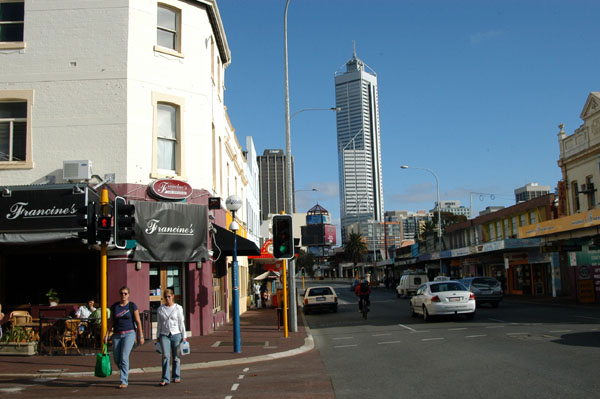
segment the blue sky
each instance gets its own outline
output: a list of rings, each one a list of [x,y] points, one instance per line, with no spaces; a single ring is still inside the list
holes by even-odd
[[[579,116],[590,91],[599,91],[600,52],[598,48],[600,4],[597,0],[536,1],[532,0],[468,1],[432,0],[292,0],[288,12],[288,32],[290,105],[291,113],[304,108],[335,106],[334,74],[352,55],[352,44],[355,40],[358,57],[377,72],[378,80],[385,210],[432,209],[436,198],[435,178],[425,171],[399,169],[402,164],[432,169],[439,176],[441,200],[459,200],[468,207],[471,192],[495,194],[493,200],[488,196],[472,195],[475,214],[487,206],[514,205],[514,189],[531,182],[555,187],[561,177],[557,162],[559,151],[557,137],[559,123],[563,122],[568,135],[583,123]],[[225,104],[241,144],[246,136],[253,136],[258,154],[269,148],[285,149],[284,99],[283,17],[285,0],[217,0],[232,55],[232,62],[226,71]],[[335,224],[339,224],[338,171],[336,148],[335,116],[332,111],[302,112],[291,121],[291,132],[297,190],[317,188],[319,192],[301,191],[296,194],[297,210],[302,212],[318,202],[331,212]]]

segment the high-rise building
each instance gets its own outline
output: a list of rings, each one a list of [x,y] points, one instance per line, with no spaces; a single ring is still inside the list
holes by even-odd
[[[292,205],[293,211],[285,210],[286,198],[286,157],[284,151],[280,149],[266,149],[262,156],[257,157],[259,169],[260,189],[260,198],[261,220],[268,220],[272,214],[278,214],[282,211],[288,214],[295,213],[295,205],[294,196],[292,196]],[[294,190],[293,171],[294,165],[292,156],[292,191]]]
[[[549,194],[550,192],[550,186],[540,186],[537,182],[533,182],[521,187],[514,190],[516,203],[527,201],[534,198]]]
[[[341,109],[337,114],[337,132],[340,206],[342,242],[346,240],[346,228],[351,224],[366,220],[383,221],[383,197],[378,100],[377,77],[375,72],[357,57],[355,49],[353,56],[345,65],[346,71],[337,70],[335,74],[335,84],[336,106]]]
[[[469,219],[471,214],[470,212],[470,208],[461,205],[460,201],[456,200],[452,200],[446,201],[442,200],[441,205],[440,212],[452,213],[456,215],[462,215]],[[435,208],[429,211],[433,213],[437,213],[438,209],[438,202],[435,203]]]

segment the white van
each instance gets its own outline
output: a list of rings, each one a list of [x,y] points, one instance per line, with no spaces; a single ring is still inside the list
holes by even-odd
[[[396,289],[398,297],[407,296],[414,294],[420,286],[429,281],[428,276],[423,273],[412,273],[408,274],[404,274],[401,276],[399,284]]]

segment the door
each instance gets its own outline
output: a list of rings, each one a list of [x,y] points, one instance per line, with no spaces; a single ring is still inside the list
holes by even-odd
[[[181,264],[150,264],[149,279],[151,320],[152,322],[156,322],[156,313],[158,308],[164,301],[163,293],[165,289],[170,289],[174,291],[175,297],[175,302],[183,306],[185,305],[182,300],[183,296],[182,271],[182,267]]]

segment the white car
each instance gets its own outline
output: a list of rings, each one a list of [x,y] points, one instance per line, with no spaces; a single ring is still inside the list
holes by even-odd
[[[306,314],[311,311],[316,310],[330,310],[337,313],[338,305],[338,297],[334,289],[330,286],[316,286],[307,288],[304,294],[303,303],[303,312]]]
[[[419,314],[423,315],[425,321],[430,321],[432,316],[443,315],[456,315],[463,314],[469,319],[474,318],[476,308],[475,295],[471,292],[459,281],[448,281],[428,282],[421,286],[410,300],[410,310],[411,316],[415,317]]]

